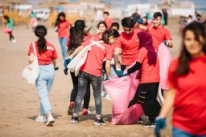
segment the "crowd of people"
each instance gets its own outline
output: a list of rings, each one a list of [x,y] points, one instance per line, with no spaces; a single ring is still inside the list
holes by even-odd
[[[129,17],[125,17],[121,20],[122,32],[120,32],[120,24],[109,17],[110,13],[106,11],[103,13],[104,19],[97,24],[97,33],[93,36],[86,31],[86,22],[83,20],[76,20],[73,26],[66,18],[65,13],[61,12],[58,16],[55,25],[61,47],[64,64],[64,74],[67,75],[69,70],[68,65],[73,61],[76,56],[86,49],[86,58],[78,72],[70,71],[73,87],[71,92],[67,115],[71,115],[71,124],[78,124],[81,111],[82,115],[88,115],[91,90],[90,85],[92,86],[95,103],[96,115],[95,125],[103,125],[105,124],[102,112],[102,80],[111,80],[114,76],[121,77],[127,76],[139,70],[138,78],[140,81],[133,98],[128,104],[128,109],[135,104],[141,104],[145,115],[149,117],[149,121],[143,126],[148,127],[155,127],[155,132],[156,136],[160,136],[160,130],[166,126],[166,117],[172,107],[174,107],[172,125],[173,127],[172,132],[174,137],[206,137],[206,104],[204,100],[206,99],[206,84],[204,80],[198,81],[205,78],[206,72],[204,69],[206,66],[206,33],[204,23],[196,20],[189,21],[184,27],[182,33],[182,48],[180,56],[172,61],[168,74],[168,81],[169,89],[162,89],[163,92],[168,92],[162,109],[157,99],[157,95],[160,82],[160,64],[158,56],[158,49],[163,42],[167,48],[172,48],[174,44],[170,32],[162,23],[163,18],[167,20],[167,12],[164,10],[164,18],[161,12],[154,12],[152,20],[148,20],[146,17],[142,17],[136,13]],[[29,57],[29,63],[32,63],[36,49],[40,70],[40,74],[35,83],[40,99],[40,111],[39,115],[35,121],[46,123],[47,126],[52,126],[55,120],[52,115],[52,108],[49,101],[49,93],[54,79],[55,71],[59,69],[56,64],[57,54],[55,47],[45,39],[48,30],[42,25],[35,25],[34,32],[39,39],[30,45],[28,53]],[[10,31],[8,33],[11,41],[15,41],[12,31],[12,20],[6,15],[7,25]],[[81,105],[84,99],[83,109],[81,110]],[[35,44],[35,49],[32,48]]]

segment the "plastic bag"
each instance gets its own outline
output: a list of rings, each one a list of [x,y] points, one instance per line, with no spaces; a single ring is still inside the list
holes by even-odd
[[[106,81],[103,82],[103,87],[104,85],[105,90],[110,96],[112,100],[112,124],[119,125],[127,125],[136,123],[143,113],[143,110],[140,104],[133,105],[132,107],[128,108],[129,103],[130,101],[133,97],[136,91],[139,81],[140,80],[136,79],[138,72],[137,70],[135,73],[128,75],[130,76],[125,76],[120,78],[116,78]]]
[[[167,81],[169,66],[172,59],[171,55],[168,49],[164,44],[165,43],[161,43],[161,45],[159,47],[158,52],[158,56],[160,67],[160,85],[161,89],[164,89],[168,90],[169,88],[167,84]]]
[[[34,54],[34,59],[32,63],[32,64],[27,65],[24,69],[22,73],[22,77],[30,84],[35,84],[35,82],[39,75],[39,66],[37,57],[36,52],[36,50],[33,43],[32,46],[33,44]]]
[[[91,47],[95,45],[97,45],[103,42],[104,41],[91,41],[91,44],[83,48],[72,60],[68,65],[67,68],[68,66],[68,70],[69,68],[71,72],[75,72],[75,76],[77,76],[79,74],[79,70],[80,70],[82,65],[85,63],[87,56],[89,50],[91,50]]]

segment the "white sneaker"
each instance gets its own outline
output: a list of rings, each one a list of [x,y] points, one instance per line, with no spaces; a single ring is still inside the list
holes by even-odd
[[[16,43],[16,39],[14,39],[13,38],[12,43]]]
[[[37,116],[35,120],[38,122],[46,123],[47,121],[46,116],[40,115],[38,117]]]
[[[46,126],[53,126],[53,124],[55,121],[52,115],[49,115],[47,119]]]

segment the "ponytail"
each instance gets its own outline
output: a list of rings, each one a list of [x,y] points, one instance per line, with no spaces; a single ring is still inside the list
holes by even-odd
[[[39,38],[37,42],[38,52],[41,53],[47,50],[46,40],[45,37],[47,33],[47,28],[46,30],[45,26],[41,25],[38,25],[35,30],[35,35]]]

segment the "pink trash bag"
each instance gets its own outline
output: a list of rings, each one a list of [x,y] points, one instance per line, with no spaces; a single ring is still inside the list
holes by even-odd
[[[136,72],[128,76],[127,76],[120,78],[116,78],[106,81],[103,82],[103,85],[105,90],[110,96],[112,100],[112,124],[117,125],[127,125],[136,123],[143,114],[143,110],[140,104],[133,105],[132,107],[128,108],[129,103],[130,101],[133,97],[136,91],[139,81],[136,77],[137,77],[138,71],[136,71]]]
[[[167,83],[168,72],[170,63],[172,59],[171,55],[168,49],[164,44],[163,42],[159,47],[158,52],[158,56],[160,67],[160,85],[161,89],[165,89],[168,90],[169,88],[168,84]]]

